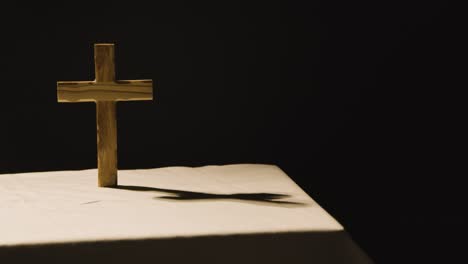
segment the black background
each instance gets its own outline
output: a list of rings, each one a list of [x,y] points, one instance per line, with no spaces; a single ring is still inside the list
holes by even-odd
[[[356,242],[378,263],[419,263],[423,260],[441,263],[463,256],[461,239],[466,235],[465,195],[462,180],[467,174],[462,165],[466,156],[464,123],[466,105],[460,91],[465,87],[466,55],[465,29],[456,8],[445,2],[383,2],[279,1],[257,2],[221,1],[208,3],[196,1],[161,1],[148,4],[128,2],[87,6],[80,2],[63,4],[3,5],[0,18],[1,41],[0,173],[92,168],[96,166],[95,106],[91,103],[63,104],[56,103],[56,80],[93,80],[93,42],[116,42],[117,78],[122,79],[154,79],[155,102],[123,102],[118,104],[119,169],[146,168],[178,165],[193,166],[236,163],[266,163],[278,165],[329,212],[342,223]]]

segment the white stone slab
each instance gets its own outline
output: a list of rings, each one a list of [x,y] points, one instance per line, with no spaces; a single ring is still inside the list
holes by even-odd
[[[142,170],[119,170],[119,188],[97,188],[97,170],[44,172],[0,175],[0,256],[3,249],[27,248],[36,246],[47,250],[48,245],[97,243],[99,245],[115,241],[186,241],[199,237],[241,237],[272,236],[284,234],[343,234],[340,239],[345,239],[346,249],[337,249],[356,251],[356,253],[343,253],[342,259],[352,254],[358,261],[369,261],[365,257],[347,236],[341,225],[315,202],[282,171],[277,166],[265,165],[241,164],[242,165],[208,166],[196,168],[182,167],[172,167]],[[178,243],[171,242],[176,248]]]

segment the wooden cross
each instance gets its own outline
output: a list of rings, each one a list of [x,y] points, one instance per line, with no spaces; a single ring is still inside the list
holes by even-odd
[[[115,80],[114,44],[94,44],[95,77],[95,81],[61,81],[57,82],[57,94],[58,102],[96,102],[97,140],[98,172],[98,186],[103,187],[117,186],[117,137],[116,114],[116,101],[147,100],[152,100],[152,80]]]

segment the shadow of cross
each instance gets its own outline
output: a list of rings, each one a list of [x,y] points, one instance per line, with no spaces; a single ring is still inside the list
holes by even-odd
[[[166,196],[154,197],[159,199],[180,200],[196,200],[219,199],[232,199],[237,200],[259,202],[275,204],[292,205],[304,205],[303,203],[290,201],[282,201],[277,199],[280,199],[289,197],[291,196],[286,194],[266,193],[242,193],[222,194],[218,194],[202,192],[197,192],[180,190],[159,188],[153,187],[140,186],[124,185],[118,185],[110,188],[117,189],[133,191],[147,191],[162,192],[172,194],[172,196]]]
[[[98,186],[105,187],[117,185],[117,137],[116,114],[116,101],[153,100],[152,85],[152,80],[115,80],[115,73],[114,44],[94,44],[95,77],[95,81],[61,81],[57,82],[57,94],[58,102],[96,102],[97,141],[98,157]]]

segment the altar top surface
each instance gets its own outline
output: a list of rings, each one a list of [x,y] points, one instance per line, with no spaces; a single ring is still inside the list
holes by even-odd
[[[209,166],[195,168],[183,167],[173,167],[139,170],[119,170],[119,188],[96,188],[97,170],[43,172],[0,175],[0,246],[75,242],[207,236],[295,232],[322,232],[343,230],[342,226],[315,202],[278,167],[270,165],[239,164],[241,165]]]

